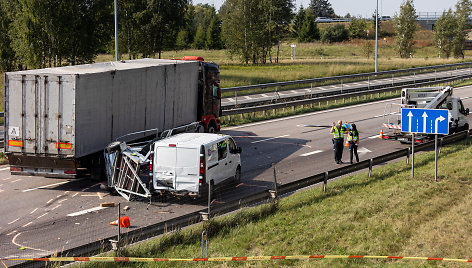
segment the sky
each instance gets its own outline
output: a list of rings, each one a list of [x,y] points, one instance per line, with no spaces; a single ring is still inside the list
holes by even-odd
[[[349,13],[354,16],[371,17],[375,10],[376,2],[375,0],[329,0],[336,14],[343,16]],[[443,11],[454,7],[458,0],[414,0],[414,4],[417,12],[438,12],[442,13]],[[378,0],[379,4],[379,13],[385,16],[392,16],[399,12],[399,8],[403,0]],[[224,0],[193,0],[193,4],[202,3],[207,3],[214,6],[218,10]],[[301,4],[305,7],[309,5],[310,0],[295,0],[298,9]]]

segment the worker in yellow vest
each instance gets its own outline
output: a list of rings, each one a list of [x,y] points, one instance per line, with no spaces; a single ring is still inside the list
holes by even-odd
[[[347,136],[347,140],[349,144],[350,156],[350,164],[353,164],[353,154],[355,155],[357,163],[358,161],[359,163],[359,159],[357,151],[359,140],[359,133],[355,124],[351,124],[351,127],[349,131]]]
[[[342,164],[342,157],[344,142],[344,136],[348,131],[347,127],[343,125],[341,120],[340,119],[336,125],[333,121],[333,125],[329,133],[333,133],[334,154],[334,157],[337,164]]]

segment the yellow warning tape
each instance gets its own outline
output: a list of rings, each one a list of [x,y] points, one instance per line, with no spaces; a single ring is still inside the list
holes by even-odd
[[[391,256],[375,256],[353,255],[296,255],[294,256],[261,256],[239,257],[227,257],[205,258],[148,258],[126,257],[62,257],[40,258],[0,258],[0,261],[34,261],[57,262],[215,262],[238,261],[250,261],[273,260],[287,260],[320,259],[357,259],[361,258],[376,259],[392,259],[425,260],[460,262],[472,262],[471,259],[436,258],[426,257],[413,257]]]

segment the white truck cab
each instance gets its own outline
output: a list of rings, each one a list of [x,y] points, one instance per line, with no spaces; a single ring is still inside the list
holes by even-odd
[[[241,163],[240,158],[241,148],[237,147],[233,139],[227,135],[204,133],[183,133],[155,142],[154,146],[154,150],[152,174],[153,188],[155,192],[161,193],[168,192],[179,195],[189,195],[195,197],[203,195],[207,193],[209,184],[214,189],[229,181],[239,182],[241,174]]]

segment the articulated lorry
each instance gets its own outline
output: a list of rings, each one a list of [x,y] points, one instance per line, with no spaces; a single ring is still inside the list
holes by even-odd
[[[387,104],[384,113],[384,119],[381,134],[381,138],[398,140],[401,142],[410,142],[412,135],[401,131],[401,108],[441,109],[445,109],[449,110],[448,116],[449,124],[449,132],[452,133],[469,129],[469,123],[467,117],[469,113],[469,109],[465,108],[460,98],[453,96],[453,87],[430,87],[426,88],[406,88],[402,89],[400,104]],[[415,135],[415,142],[421,143],[428,138],[428,135]],[[385,128],[386,133],[382,132]]]
[[[218,132],[220,127],[221,103],[221,93],[219,85],[219,69],[216,64],[204,62],[201,57],[185,57],[184,60],[170,60],[144,59],[90,64],[5,73],[5,153],[9,161],[11,173],[57,177],[74,178],[83,174],[103,174],[103,151],[108,144],[126,134],[136,132],[138,134],[122,137],[123,142],[147,138],[160,132],[197,121],[206,132]],[[139,132],[148,129],[155,129],[151,132]]]

